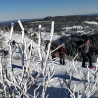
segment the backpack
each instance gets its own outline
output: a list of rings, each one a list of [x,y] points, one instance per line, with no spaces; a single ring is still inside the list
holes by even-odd
[[[59,50],[59,55],[60,57],[64,57],[65,55],[65,48],[59,48],[58,52]]]
[[[79,52],[81,52],[81,48],[78,47],[84,43],[84,41],[83,40],[79,40],[77,41],[76,42],[77,48]]]

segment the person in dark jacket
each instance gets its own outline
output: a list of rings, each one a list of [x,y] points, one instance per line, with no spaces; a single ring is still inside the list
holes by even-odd
[[[85,41],[86,42],[81,45],[78,47],[82,49],[82,56],[83,58],[82,67],[86,68],[85,67],[85,65],[86,57],[90,58],[89,59],[89,67],[92,67],[92,61],[91,56],[89,52],[89,47],[91,47],[90,42],[89,44],[90,40],[88,37]]]
[[[63,64],[64,66],[65,62],[65,49],[63,45],[62,47],[58,49],[60,60],[60,64]]]
[[[47,45],[46,43],[44,52],[47,54],[48,48],[48,43]]]
[[[51,54],[53,61],[56,56],[56,52],[55,50],[52,54],[51,52]],[[55,49],[53,45],[51,48],[52,51]]]

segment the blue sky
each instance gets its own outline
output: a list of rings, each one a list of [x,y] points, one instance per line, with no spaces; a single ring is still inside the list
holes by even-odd
[[[32,19],[43,18],[49,16],[56,16],[60,15],[58,16],[72,15],[76,15],[87,14],[98,13],[98,0],[0,0],[0,21],[19,20],[17,19]]]

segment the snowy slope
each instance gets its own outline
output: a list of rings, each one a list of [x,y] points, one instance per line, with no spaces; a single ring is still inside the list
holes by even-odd
[[[84,23],[92,24],[97,25],[98,25],[98,22],[92,21],[84,21]]]
[[[51,32],[41,32],[41,38],[44,40],[50,40],[50,36],[51,38],[50,33]],[[59,40],[61,36],[56,34],[56,32],[53,37],[53,42],[55,40]],[[37,34],[37,38],[39,34],[38,32],[34,32]]]
[[[70,78],[71,73],[73,72],[72,80],[70,86],[71,89],[74,89],[74,85],[76,84],[76,87],[75,94],[77,94],[79,90],[81,94],[83,91],[84,84],[83,83],[81,83],[85,80],[84,78],[87,74],[87,70],[88,70],[87,68],[83,68],[81,67],[82,63],[80,62],[75,62],[76,69],[74,68],[73,61],[65,60],[66,64],[64,65],[60,65],[59,62],[59,58],[56,58],[55,61],[52,61],[50,56],[50,58],[47,63],[47,73],[51,74],[50,71],[53,67],[54,65],[54,72],[55,72],[52,78],[49,82],[46,92],[46,95],[50,94],[48,98],[65,98],[66,96],[66,92],[68,92],[68,88],[65,82],[65,77],[64,79],[66,72],[68,72],[68,76],[66,77],[66,81],[68,82]],[[16,77],[20,76],[21,73],[22,75],[22,68],[20,59],[18,60],[17,60],[13,57],[20,56],[19,49],[17,48],[13,51],[13,55],[12,64],[14,69],[14,73]],[[29,89],[28,89],[27,93],[33,96],[34,94],[34,87],[35,89],[39,84],[40,86],[37,91],[36,93],[40,92],[39,93],[38,98],[42,98],[41,97],[43,86],[43,76],[41,75],[38,80],[35,88],[34,86],[33,88],[33,86]],[[36,76],[39,71],[39,68],[41,68],[40,61],[39,63],[36,59],[36,62],[32,64],[34,65],[33,68],[35,72],[34,76]],[[17,43],[21,43],[21,35],[17,34],[13,34],[12,39],[13,39],[17,41]],[[6,40],[5,42],[5,46],[4,46],[5,48],[8,44],[9,37],[9,33],[7,32],[4,34],[2,33]],[[98,98],[98,86],[95,87],[97,87],[95,92],[94,92],[90,98]],[[33,43],[34,49],[31,51],[36,54],[36,58],[38,56],[37,49],[36,51],[37,45],[36,43]],[[93,78],[94,76],[94,74],[96,70],[94,69],[89,69],[90,74],[90,78]],[[41,37],[45,40],[50,39],[50,34],[49,36],[48,32],[46,37],[44,33],[42,33],[43,36]],[[31,40],[26,37],[25,36],[25,40],[28,48],[29,44],[30,46]],[[54,38],[52,39],[56,40],[61,37],[57,35],[54,35]],[[81,77],[80,79],[81,76],[84,80],[83,81],[81,81]],[[78,73],[77,75],[77,72],[80,73],[80,76],[79,75]],[[27,52],[28,53],[29,53],[28,49]],[[33,58],[33,54],[31,57]],[[61,95],[61,91],[62,89],[62,93]],[[62,85],[63,87],[61,90]],[[88,65],[88,63],[85,64]],[[98,74],[96,74],[97,75],[98,77]],[[32,98],[31,96],[30,98]],[[87,81],[87,78],[86,80]]]

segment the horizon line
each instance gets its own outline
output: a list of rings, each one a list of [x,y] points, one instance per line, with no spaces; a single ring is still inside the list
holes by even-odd
[[[0,23],[8,22],[21,20],[23,21],[24,20],[32,20],[43,19],[47,17],[51,17],[62,16],[85,16],[94,15],[98,15],[98,13],[92,13],[90,14],[81,14],[77,15],[79,14],[75,15],[60,15],[52,16],[52,15],[41,18],[31,18],[27,19],[29,18],[25,19],[17,19],[13,20],[15,19],[11,20],[0,21]]]

